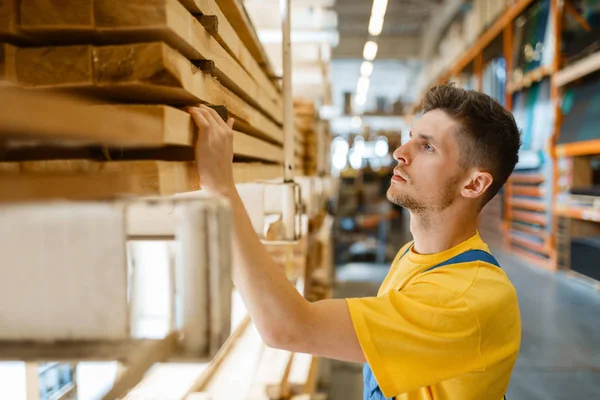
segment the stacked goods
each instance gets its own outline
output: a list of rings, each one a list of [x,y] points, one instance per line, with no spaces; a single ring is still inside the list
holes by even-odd
[[[0,153],[1,171],[19,174],[25,172],[38,174],[74,172],[95,173],[106,171],[126,175],[132,182],[127,193],[142,195],[170,194],[198,189],[198,179],[194,164],[195,129],[189,116],[181,107],[200,103],[220,107],[235,119],[234,156],[236,179],[240,181],[278,178],[282,173],[283,153],[283,100],[280,91],[272,81],[264,60],[257,61],[248,45],[250,38],[238,36],[239,27],[234,28],[214,0],[131,0],[126,2],[113,0],[8,0],[0,4],[0,83],[38,91],[59,91],[84,97],[94,103],[88,107],[127,114],[132,124],[131,130],[125,126],[117,135],[140,137],[153,134],[160,136],[148,146],[132,147],[109,147],[101,139],[93,146],[66,147],[62,141],[43,146],[19,143],[4,147]],[[54,118],[78,118],[66,109]],[[253,51],[260,47],[260,43],[253,43]],[[135,124],[144,119],[145,124]]]
[[[328,175],[329,167],[328,163],[329,155],[328,147],[331,140],[331,135],[328,123],[319,119],[317,111],[313,102],[304,100],[296,99],[294,102],[294,109],[296,132],[296,145],[301,146],[300,150],[302,156],[300,160],[297,160],[297,167],[301,166],[305,176],[309,176]],[[299,171],[297,175],[302,175]]]

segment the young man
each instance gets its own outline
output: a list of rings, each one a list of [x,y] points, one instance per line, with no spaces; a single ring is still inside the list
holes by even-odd
[[[263,340],[271,347],[353,362],[365,363],[365,399],[440,400],[501,400],[505,394],[520,345],[521,326],[516,291],[477,233],[476,226],[479,212],[504,184],[517,163],[520,136],[513,117],[498,103],[486,95],[449,86],[430,89],[425,99],[423,117],[414,124],[410,140],[394,151],[394,158],[398,161],[387,195],[390,201],[407,209],[411,216],[411,230],[414,240],[399,251],[377,297],[340,300],[336,299],[309,303],[298,293],[261,245],[234,185],[232,170],[232,119],[226,124],[208,107],[189,109],[200,131],[196,153],[203,189],[230,199],[235,221],[233,241],[236,258],[233,279]]]

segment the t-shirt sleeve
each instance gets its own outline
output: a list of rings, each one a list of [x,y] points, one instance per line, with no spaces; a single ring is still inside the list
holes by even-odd
[[[480,328],[476,316],[464,301],[445,289],[427,282],[412,284],[400,291],[391,290],[378,297],[347,299],[349,309],[355,330],[364,354],[385,397],[391,397],[477,370],[484,370],[484,365],[480,350]]]

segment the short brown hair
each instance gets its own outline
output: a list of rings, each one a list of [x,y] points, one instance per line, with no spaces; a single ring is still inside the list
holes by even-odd
[[[450,84],[431,88],[425,96],[423,109],[424,113],[437,109],[442,110],[460,125],[459,136],[459,142],[461,146],[461,165],[466,168],[476,167],[490,173],[493,177],[493,182],[483,200],[482,207],[497,194],[513,171],[519,159],[518,152],[521,144],[520,133],[512,114],[501,105],[498,101],[487,95],[473,90],[466,90]]]

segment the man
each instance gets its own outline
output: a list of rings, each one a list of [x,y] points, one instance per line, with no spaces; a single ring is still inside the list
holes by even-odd
[[[230,198],[234,216],[233,242],[237,260],[233,273],[233,279],[263,340],[271,347],[353,362],[365,363],[365,399],[395,398],[404,400],[447,399],[466,400],[503,399],[520,346],[520,319],[516,291],[477,233],[476,226],[479,212],[504,184],[517,163],[520,135],[512,115],[494,100],[483,94],[448,86],[430,89],[424,101],[424,115],[413,127],[410,140],[394,151],[394,157],[398,162],[387,195],[390,201],[407,209],[411,216],[411,230],[414,240],[399,251],[377,297],[341,300],[337,299],[308,303],[292,286],[264,249],[254,231],[235,187],[232,172],[232,119],[226,124],[208,107],[189,109],[200,130],[196,156],[204,190]]]

